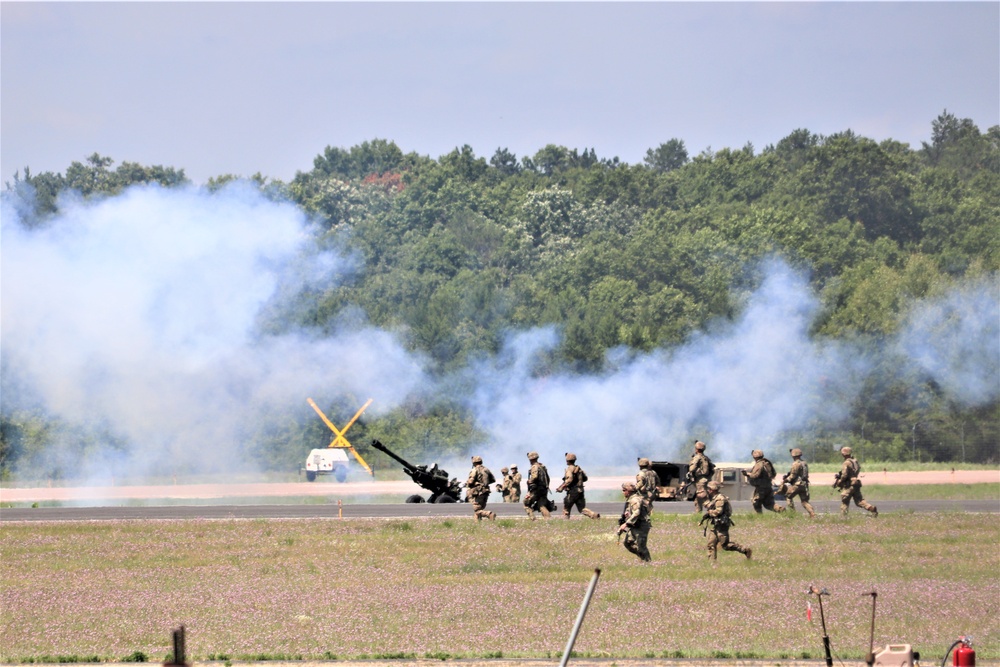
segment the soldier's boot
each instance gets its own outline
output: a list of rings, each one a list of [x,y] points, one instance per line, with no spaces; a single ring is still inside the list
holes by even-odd
[[[525,511],[530,520],[534,521],[536,518],[533,511],[530,507],[525,507]]]
[[[589,509],[585,508],[581,511],[584,515],[592,519],[599,519],[601,514],[596,513]]]
[[[876,506],[872,505],[868,508],[871,513],[872,513],[873,517],[877,518],[878,514],[878,511]]]
[[[549,510],[545,507],[544,506],[540,508],[541,515],[542,513],[543,518],[548,519],[550,518],[551,514]]]
[[[488,513],[488,517],[491,521],[495,521],[497,516],[494,511],[489,511]]]
[[[569,510],[564,510],[563,513],[563,518],[568,520],[571,518]]]
[[[748,547],[743,550],[743,552],[745,556],[748,560],[752,558],[752,548]]]
[[[777,505],[773,508],[776,513],[782,513],[786,511],[786,508],[782,506]]]

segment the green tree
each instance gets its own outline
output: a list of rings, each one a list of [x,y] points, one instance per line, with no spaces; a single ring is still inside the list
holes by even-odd
[[[683,140],[674,138],[660,145],[655,149],[648,149],[644,161],[649,168],[659,172],[668,172],[679,168],[688,163],[689,159],[688,153]]]

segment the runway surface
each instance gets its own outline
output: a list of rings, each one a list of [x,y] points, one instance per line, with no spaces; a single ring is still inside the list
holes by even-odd
[[[281,519],[312,519],[425,518],[472,517],[471,505],[464,503],[440,504],[409,504],[400,502],[395,504],[384,503],[376,504],[257,504],[70,507],[0,508],[0,522],[30,521],[170,520]],[[880,514],[895,512],[963,512],[1000,513],[1000,502],[986,500],[962,501],[938,500],[878,501]],[[616,502],[588,503],[588,507],[602,515],[602,520],[615,521],[621,512],[624,503]],[[521,504],[490,503],[487,507],[500,517],[527,518]],[[654,512],[665,514],[691,514],[693,506],[688,502],[660,502],[655,505]],[[819,514],[833,515],[839,512],[839,501],[819,501],[812,504]],[[751,511],[750,501],[737,501],[732,503],[736,512]],[[852,508],[852,513],[861,516],[867,514],[858,508]],[[561,507],[552,516],[561,520]],[[581,518],[574,512],[574,518]]]
[[[225,484],[190,484],[150,486],[0,488],[0,503],[20,506],[0,508],[0,521],[80,521],[133,519],[356,518],[459,517],[472,515],[471,506],[463,503],[435,504],[402,502],[408,495],[427,493],[410,480],[384,481],[369,480],[340,483],[325,478],[316,482]],[[876,472],[864,474],[865,484],[964,484],[1000,482],[1000,471]],[[1000,503],[993,501],[910,500],[877,502],[880,512],[906,511],[925,512],[1000,512]],[[587,484],[588,491],[606,500],[628,477],[592,477]],[[499,503],[499,494],[492,494],[489,508],[502,517],[526,517],[522,505]],[[588,507],[613,520],[621,512],[622,502],[589,502]],[[691,503],[683,502],[656,502],[656,512],[676,514],[692,512]],[[813,506],[821,513],[839,512],[839,501],[816,501]],[[827,485],[832,482],[833,474],[812,475],[814,485]],[[749,500],[733,500],[735,511],[749,511]],[[60,506],[29,507],[27,503],[55,503]],[[558,505],[561,496],[552,494]]]

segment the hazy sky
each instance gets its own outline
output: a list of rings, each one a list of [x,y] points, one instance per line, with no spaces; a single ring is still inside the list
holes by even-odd
[[[71,162],[96,152],[116,160],[182,168],[196,184],[225,173],[291,179],[329,145],[347,148],[377,137],[394,141],[403,151],[438,157],[466,143],[487,159],[501,146],[524,158],[551,142],[638,164],[650,149],[672,138],[682,138],[691,154],[752,143],[758,151],[801,127],[822,135],[848,130],[878,140],[893,138],[917,146],[930,138],[930,122],[945,109],[986,129],[1000,123],[1000,2],[693,3],[667,2],[613,3],[388,3],[307,2],[303,3],[83,3],[3,2],[0,6],[0,177],[8,181],[18,169],[64,172]]]

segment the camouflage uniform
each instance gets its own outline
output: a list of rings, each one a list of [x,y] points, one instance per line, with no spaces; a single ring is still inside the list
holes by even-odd
[[[708,499],[708,494],[706,488],[707,483],[711,481],[709,477],[709,471],[711,463],[710,459],[703,453],[705,449],[705,444],[700,441],[696,441],[695,446],[696,451],[689,464],[688,469],[688,478],[696,487],[694,502],[695,512],[701,512]]]
[[[705,515],[702,520],[710,519],[712,535],[709,539],[707,546],[709,558],[713,561],[717,560],[717,547],[727,551],[736,551],[743,554],[750,560],[752,549],[729,540],[729,529],[732,524],[731,516],[732,512],[731,505],[727,497],[718,492],[719,487],[717,482],[712,482],[706,486],[710,497],[706,506]]]
[[[503,482],[496,484],[496,490],[501,493],[503,503],[509,503],[509,469],[506,467],[502,467],[501,471]]]
[[[623,493],[626,499],[624,509],[619,522],[618,535],[625,533],[624,547],[644,561],[652,561],[647,546],[648,535],[651,527],[648,514],[648,505],[632,483],[622,484]]]
[[[650,460],[646,458],[640,458],[639,461],[640,472],[636,474],[636,485],[638,493],[645,499],[651,511],[653,506],[652,504],[657,495],[657,489],[660,485],[660,481],[656,472],[652,469]]]
[[[550,509],[555,507],[548,498],[549,486],[549,476],[546,467],[538,461],[538,454],[530,451],[528,458],[532,465],[529,471],[527,482],[527,492],[524,498],[523,504],[527,515],[534,521],[534,511],[540,511],[544,518],[550,518]]]
[[[521,488],[522,476],[517,470],[516,464],[512,464],[510,467],[510,471],[508,476],[509,484],[509,503],[517,503],[521,501]]]
[[[482,463],[481,457],[475,456],[472,460],[474,465],[466,482],[467,492],[467,499],[473,504],[474,515],[478,521],[484,518],[495,520],[496,514],[485,509],[491,490],[491,484],[496,481],[494,475]]]
[[[567,466],[565,470],[562,484],[557,488],[557,492],[565,492],[563,503],[563,515],[566,520],[570,518],[572,508],[576,507],[579,512],[592,519],[600,519],[600,514],[586,508],[584,492],[584,483],[588,479],[586,473],[576,463],[576,458],[575,454],[566,453]]]
[[[857,506],[867,510],[877,517],[878,513],[877,508],[864,500],[861,491],[862,484],[859,478],[860,464],[852,455],[852,448],[844,447],[840,450],[844,459],[842,467],[835,480],[834,487],[841,490],[841,514],[846,517],[852,499]]]
[[[787,509],[795,510],[794,497],[799,496],[803,507],[812,519],[817,515],[810,503],[809,480],[809,472],[807,463],[801,459],[802,453],[801,449],[796,448],[789,451],[794,459],[789,473],[784,476],[779,492],[784,493],[787,499]]]
[[[753,450],[752,455],[755,461],[750,471],[745,473],[747,479],[754,488],[752,499],[752,505],[755,512],[760,514],[764,508],[774,512],[783,512],[784,508],[780,506],[776,507],[775,502],[772,481],[776,474],[773,464],[765,458],[761,450]]]

